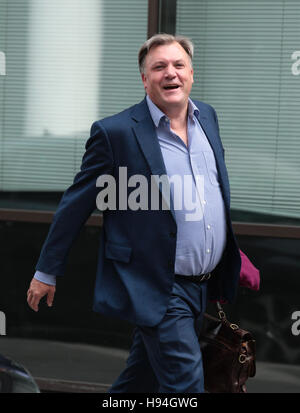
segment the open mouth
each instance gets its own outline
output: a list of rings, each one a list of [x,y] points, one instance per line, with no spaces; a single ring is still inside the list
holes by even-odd
[[[163,87],[165,90],[174,90],[179,88],[179,85],[175,85],[176,84],[172,85],[167,85]]]

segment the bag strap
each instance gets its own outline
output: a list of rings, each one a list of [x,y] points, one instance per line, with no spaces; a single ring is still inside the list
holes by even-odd
[[[218,316],[219,316],[220,320],[227,320],[226,314],[225,313],[220,302],[218,301],[217,300],[216,304]]]
[[[217,300],[216,305],[217,311],[219,319],[224,323],[228,325],[230,325],[228,326],[234,330],[240,329],[238,328],[240,327],[236,324],[229,322],[224,311],[222,306],[220,302],[218,301]]]

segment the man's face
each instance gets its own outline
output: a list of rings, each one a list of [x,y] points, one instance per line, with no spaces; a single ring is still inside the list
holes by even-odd
[[[170,44],[158,46],[151,48],[145,58],[144,73],[142,73],[142,79],[146,92],[154,103],[163,111],[169,108],[174,107],[184,108],[187,104],[188,99],[193,83],[193,71],[189,57],[185,51],[179,43],[175,42]]]

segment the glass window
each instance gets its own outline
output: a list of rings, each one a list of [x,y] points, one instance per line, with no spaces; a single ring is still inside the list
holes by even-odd
[[[140,46],[147,38],[147,0],[53,0],[0,0],[0,50],[6,59],[6,75],[0,76],[0,190],[7,192],[63,192],[71,183],[80,166],[85,144],[93,121],[122,110],[144,98],[144,91],[137,64],[137,54]]]
[[[300,51],[300,2],[291,0],[233,0],[229,1],[217,0],[177,0],[177,33],[189,36],[195,42],[195,57],[194,61],[195,79],[192,96],[214,106],[218,114],[231,185],[232,209],[240,212],[247,219],[255,214],[262,214],[273,222],[288,220],[295,222],[300,218],[300,141],[299,137],[300,125],[299,109],[300,105]]]

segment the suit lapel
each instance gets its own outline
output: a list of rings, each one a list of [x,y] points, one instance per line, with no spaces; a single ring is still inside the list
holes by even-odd
[[[201,113],[203,109],[199,108],[200,113],[199,114],[198,119],[201,126],[211,146],[215,156],[219,177],[224,198],[229,204],[229,181],[226,166],[223,157],[222,148],[220,144],[220,138],[221,137],[217,136],[216,128],[213,128],[211,121],[209,121],[205,113]]]
[[[133,127],[134,133],[148,164],[152,175],[167,175],[165,166],[161,150],[157,136],[154,123],[153,122],[145,99],[135,107],[132,114],[132,118],[136,123]],[[169,207],[175,221],[175,213],[173,207],[172,197],[168,196],[170,188],[167,179],[168,190],[164,194],[160,184],[159,189],[166,204],[171,206]]]
[[[166,169],[164,163],[162,154],[156,132],[154,124],[150,115],[146,113],[144,117],[137,122],[133,128],[138,142],[145,157],[149,165],[152,174],[166,174]]]

